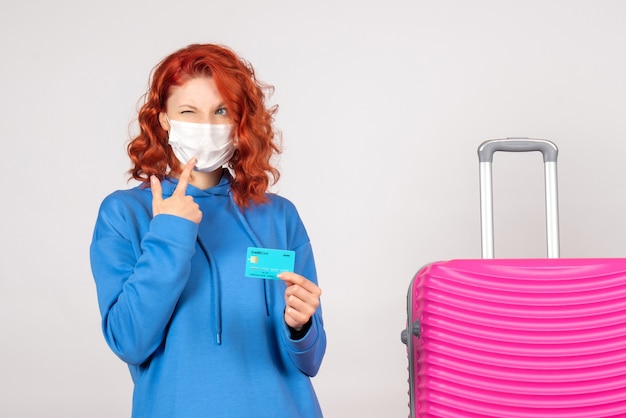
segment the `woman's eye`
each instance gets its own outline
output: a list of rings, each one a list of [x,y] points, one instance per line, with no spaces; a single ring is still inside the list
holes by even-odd
[[[227,115],[227,109],[224,107],[220,108],[214,113],[217,115]]]
[[[192,112],[194,111],[189,110],[185,110],[180,112],[182,114],[194,113]]]

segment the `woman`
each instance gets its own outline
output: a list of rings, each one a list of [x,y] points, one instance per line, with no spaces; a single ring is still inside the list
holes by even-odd
[[[265,85],[257,81],[252,67],[226,47],[207,44],[187,46],[165,58],[153,71],[151,85],[138,115],[140,132],[127,146],[133,165],[131,176],[143,184],[130,190],[117,191],[105,198],[99,211],[90,252],[105,339],[115,354],[128,364],[134,384],[133,417],[319,417],[323,416],[310,380],[318,372],[326,346],[313,254],[307,233],[292,202],[266,191],[271,183],[278,180],[279,173],[269,162],[279,151],[272,126],[275,109],[265,106]],[[289,250],[295,253],[294,269],[266,279],[245,276],[249,248]]]

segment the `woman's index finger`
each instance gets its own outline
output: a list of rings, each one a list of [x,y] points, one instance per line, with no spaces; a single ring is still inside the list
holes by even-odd
[[[195,157],[192,157],[186,164],[179,178],[179,180],[173,194],[180,194],[185,195],[187,187],[189,183],[189,180],[191,176],[191,173],[197,161]]]
[[[290,272],[284,272],[277,275],[277,277],[284,281],[292,284],[296,284],[302,287],[311,292],[315,292],[320,290],[318,286],[307,278],[296,273]]]
[[[160,182],[156,176],[151,174],[150,179],[151,188],[153,199],[158,201],[162,200],[162,190]]]

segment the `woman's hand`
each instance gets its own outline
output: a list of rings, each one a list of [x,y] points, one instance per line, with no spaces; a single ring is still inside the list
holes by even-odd
[[[202,218],[202,214],[198,204],[194,201],[192,196],[186,195],[186,191],[192,171],[196,163],[196,157],[189,160],[185,166],[179,178],[178,184],[173,193],[170,197],[163,199],[161,183],[155,175],[151,176],[151,187],[153,199],[152,203],[153,217],[162,214],[168,214],[178,216],[189,220],[199,225]]]
[[[313,315],[320,304],[321,289],[314,283],[302,276],[291,272],[285,272],[278,275],[277,277],[284,281],[287,286],[284,297],[286,306],[284,316],[284,320],[288,326],[298,331],[308,322]]]

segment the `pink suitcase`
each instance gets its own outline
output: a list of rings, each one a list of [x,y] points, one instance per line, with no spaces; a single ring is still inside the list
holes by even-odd
[[[508,138],[483,142],[479,148],[481,209],[482,259],[441,261],[428,264],[417,272],[410,285],[407,300],[407,327],[401,336],[408,348],[410,417],[466,417],[535,418],[540,417],[575,418],[626,417],[626,259],[559,259],[556,163],[558,150],[551,141],[522,138]],[[491,166],[495,151],[542,151],[544,158],[546,188],[548,259],[494,259]]]

